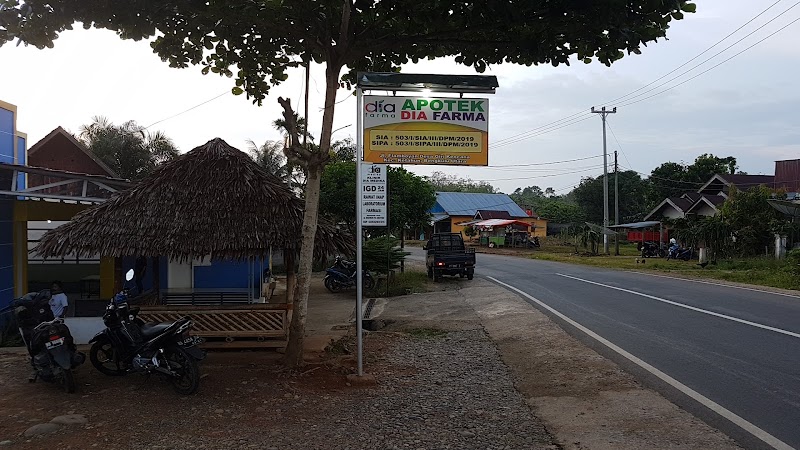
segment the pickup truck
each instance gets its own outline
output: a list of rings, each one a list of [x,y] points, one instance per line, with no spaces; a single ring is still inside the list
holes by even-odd
[[[464,244],[463,238],[460,233],[436,233],[431,236],[431,238],[423,248],[426,252],[426,265],[429,278],[431,278],[435,281],[439,281],[443,275],[458,275],[462,278],[466,276],[468,280],[472,280],[474,276],[474,268],[476,259],[474,249],[467,249]]]

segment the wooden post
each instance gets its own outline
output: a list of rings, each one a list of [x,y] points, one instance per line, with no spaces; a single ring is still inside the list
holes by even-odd
[[[124,284],[122,257],[114,257],[114,294],[122,291]]]
[[[286,268],[286,303],[291,305],[295,297],[296,275],[294,266],[295,264],[295,258],[294,249],[288,249],[284,249],[284,264]]]

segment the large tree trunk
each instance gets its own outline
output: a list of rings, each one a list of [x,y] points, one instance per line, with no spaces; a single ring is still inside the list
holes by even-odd
[[[320,183],[321,177],[330,147],[336,97],[341,66],[333,63],[329,63],[326,74],[326,85],[325,108],[323,118],[320,144],[317,157],[308,162],[305,195],[305,204],[304,219],[302,231],[302,245],[299,259],[298,278],[298,290],[293,303],[293,309],[285,360],[287,367],[297,367],[303,364],[303,348],[307,311],[307,305],[310,288],[315,239],[318,222],[318,213],[320,193]]]

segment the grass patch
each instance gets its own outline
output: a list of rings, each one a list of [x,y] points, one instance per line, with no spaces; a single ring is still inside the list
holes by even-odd
[[[387,296],[386,286],[382,281],[372,293],[378,297],[391,297],[410,294],[411,293],[418,293],[427,292],[427,285],[429,280],[426,273],[419,271],[407,270],[403,273],[395,273],[389,283],[389,291]]]
[[[545,248],[530,257],[533,259],[578,264],[600,268],[648,271],[698,278],[736,282],[794,290],[800,289],[800,278],[790,272],[788,265],[785,261],[779,261],[769,258],[754,258],[721,260],[714,264],[709,264],[704,268],[698,265],[696,260],[687,261],[669,260],[658,258],[647,258],[643,264],[636,262],[637,254],[633,245],[633,255],[628,247],[623,254],[621,245],[621,256],[611,256],[603,255],[591,256],[584,254],[574,254],[574,246],[570,253],[562,252],[552,252]]]
[[[431,328],[415,328],[404,331],[414,338],[421,339],[434,339],[443,337],[447,335],[447,332],[439,329]]]

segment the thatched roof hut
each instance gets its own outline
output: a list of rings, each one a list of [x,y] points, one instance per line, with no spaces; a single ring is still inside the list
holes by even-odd
[[[60,257],[70,254],[82,255],[167,257],[180,261],[209,256],[213,259],[242,259],[263,257],[269,248],[296,250],[300,246],[304,204],[280,179],[262,169],[247,155],[217,138],[163,165],[132,188],[121,192],[105,202],[81,212],[68,223],[46,233],[35,251],[46,257]],[[316,238],[315,252],[318,256],[353,253],[355,243],[353,237],[321,219]]]

